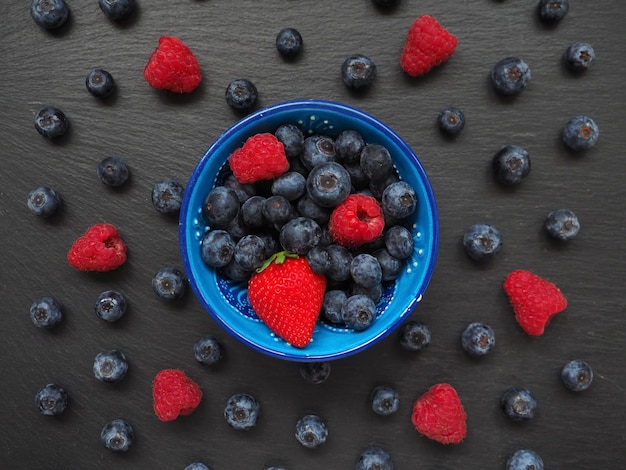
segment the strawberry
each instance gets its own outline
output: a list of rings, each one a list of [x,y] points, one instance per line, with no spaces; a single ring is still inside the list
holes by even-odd
[[[567,300],[556,285],[526,270],[515,270],[506,277],[503,286],[515,313],[516,320],[526,333],[533,336],[539,336],[543,334],[546,326],[553,316],[564,310],[567,306]]]
[[[440,383],[434,385],[426,392],[416,400],[413,407],[411,420],[417,431],[428,438],[443,444],[458,444],[466,437],[466,413],[457,392],[450,384]]]
[[[292,345],[300,348],[304,347],[311,341],[314,328],[320,312],[326,287],[326,278],[312,270],[307,260],[285,252],[281,252],[272,256],[250,279],[248,285],[248,297],[251,305],[255,312],[274,333]]]
[[[157,49],[153,51],[143,72],[144,78],[153,88],[168,90],[177,93],[190,93],[198,87],[202,79],[199,63],[196,57],[186,44],[178,38],[173,36],[163,36],[159,38]]]
[[[335,207],[331,214],[328,226],[329,233],[337,243],[349,248],[356,247],[374,240],[380,236],[385,225],[383,212],[377,200],[373,197],[362,194],[350,194],[342,203]]]
[[[121,266],[126,260],[126,254],[127,248],[116,227],[110,224],[96,224],[91,227],[80,237],[74,242],[67,255],[67,259],[69,264],[82,271],[99,271],[101,272],[113,270]]]
[[[286,156],[283,144],[272,133],[260,133],[252,136],[247,139],[243,146],[235,150],[229,157],[229,165],[236,179],[243,184],[253,183],[262,180],[272,179],[286,172],[290,166]]]
[[[436,19],[427,15],[422,15],[415,20],[409,29],[404,47],[401,56],[400,63],[403,70],[409,75],[415,77],[425,74],[433,68],[447,61],[453,53],[458,43],[457,38],[442,27]]]
[[[172,369],[165,369],[158,372],[153,381],[152,387],[154,408],[154,412],[161,421],[172,421],[181,415],[189,415],[196,409],[202,398],[202,391],[197,383],[188,377],[182,370]]]

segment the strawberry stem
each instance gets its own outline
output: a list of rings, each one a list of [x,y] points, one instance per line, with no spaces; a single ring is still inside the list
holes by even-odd
[[[257,273],[259,273],[266,269],[273,261],[276,264],[282,264],[289,258],[298,258],[297,254],[285,251],[281,251],[273,254],[272,256],[265,260],[263,264],[258,268],[256,270]]]

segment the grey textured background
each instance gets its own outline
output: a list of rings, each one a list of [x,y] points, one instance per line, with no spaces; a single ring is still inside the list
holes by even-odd
[[[213,469],[262,469],[272,464],[290,469],[352,469],[361,450],[373,443],[390,451],[397,469],[500,469],[511,452],[524,446],[538,451],[549,469],[619,469],[626,458],[625,392],[624,197],[624,66],[623,1],[571,2],[570,13],[554,28],[538,22],[533,1],[400,1],[397,9],[383,13],[368,0],[335,2],[180,0],[138,0],[141,9],[132,21],[120,26],[107,21],[94,0],[70,0],[70,25],[50,35],[31,20],[27,1],[4,2],[0,19],[0,122],[2,167],[0,171],[0,369],[0,467],[10,469],[180,469],[199,459]],[[260,355],[235,342],[205,314],[191,292],[181,303],[165,304],[151,292],[151,277],[162,265],[181,265],[177,242],[177,220],[157,214],[150,202],[151,185],[167,176],[185,182],[209,144],[238,118],[224,102],[224,89],[233,78],[248,78],[258,86],[261,106],[295,98],[319,98],[345,102],[373,114],[394,128],[416,151],[429,174],[438,199],[441,222],[440,257],[428,292],[411,318],[427,322],[434,336],[430,348],[418,356],[404,353],[393,335],[364,353],[333,363],[330,380],[318,386],[306,384],[299,375],[299,366]],[[542,338],[530,338],[517,325],[500,285],[508,271],[527,268],[555,282],[570,300],[567,310],[555,318]],[[422,437],[410,426],[411,403],[431,385],[444,380],[456,386],[468,414],[468,438],[457,447],[441,446]],[[205,77],[199,89],[187,97],[153,91],[142,78],[143,68],[160,35],[176,35],[186,42],[198,57]],[[419,14],[432,14],[460,40],[450,62],[415,80],[402,73],[398,63],[407,28]],[[65,262],[68,247],[87,227],[99,221],[117,225],[129,247],[129,261],[118,271],[102,275],[77,272]],[[151,410],[151,380],[159,369],[182,368],[204,388],[204,400],[194,414],[170,423],[160,423]],[[477,268],[463,253],[459,240],[466,227],[477,222],[493,223],[504,233],[504,248],[491,265]],[[489,166],[493,153],[509,142],[527,148],[533,164],[529,179],[511,191],[494,183]],[[514,100],[500,99],[487,80],[492,64],[508,55],[520,55],[533,69],[529,87]],[[598,146],[582,155],[570,154],[559,141],[560,127],[575,114],[590,114],[602,129]],[[257,428],[245,434],[230,429],[221,415],[226,399],[235,392],[250,392],[262,402],[262,417]],[[531,388],[540,403],[536,418],[526,423],[510,423],[496,406],[501,392],[512,384]],[[378,66],[378,80],[366,93],[354,94],[342,84],[339,72],[343,59],[356,52],[370,56]],[[496,331],[497,345],[492,355],[474,362],[460,350],[459,334],[466,324],[475,320],[488,322]],[[97,382],[90,371],[95,354],[108,347],[123,350],[131,361],[128,377],[116,386]],[[548,241],[540,226],[547,212],[560,207],[572,208],[582,222],[579,238],[565,245]],[[70,134],[57,145],[39,136],[33,127],[33,115],[47,103],[61,107],[72,122]],[[65,211],[51,222],[35,218],[26,207],[27,192],[43,183],[55,187],[65,198]],[[302,448],[292,436],[296,419],[309,411],[326,418],[330,433],[327,444],[313,451]],[[108,453],[98,439],[102,425],[119,416],[134,424],[138,438],[126,455]],[[50,381],[66,386],[73,400],[70,410],[58,419],[41,416],[33,405],[36,391]],[[65,322],[51,332],[35,329],[28,317],[29,304],[40,295],[54,295],[65,307]],[[572,357],[588,360],[597,374],[592,388],[578,396],[565,390],[558,378],[560,367]],[[130,300],[130,311],[118,324],[105,324],[92,313],[97,294],[110,288],[123,290]],[[96,163],[106,155],[121,155],[131,167],[131,183],[117,191],[103,186],[96,177]],[[571,41],[590,41],[598,56],[593,68],[579,77],[562,67],[561,55]],[[214,371],[193,360],[192,345],[203,334],[213,334],[226,346],[227,359]],[[400,411],[383,419],[369,409],[368,392],[379,383],[393,383],[401,393]],[[103,103],[86,92],[84,78],[96,66],[110,70],[119,87],[116,99]],[[286,25],[299,29],[306,45],[302,55],[294,62],[282,61],[274,47],[275,34]],[[445,139],[434,126],[437,113],[447,105],[462,107],[468,125],[456,140]]]

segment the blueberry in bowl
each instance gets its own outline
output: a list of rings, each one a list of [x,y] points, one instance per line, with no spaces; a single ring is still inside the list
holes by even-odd
[[[439,232],[438,213],[433,190],[422,164],[408,144],[384,122],[352,106],[324,100],[295,100],[275,104],[251,113],[235,123],[213,142],[193,170],[185,189],[179,220],[179,240],[184,269],[190,286],[202,306],[223,329],[250,348],[276,358],[299,362],[321,362],[349,356],[370,347],[398,328],[417,307],[430,281],[437,258]],[[307,279],[285,294],[263,291],[261,278],[272,276],[288,265],[298,280]],[[372,277],[363,272],[353,281],[350,267],[353,259],[383,262],[384,275]],[[271,159],[252,172],[245,160],[247,146],[256,145],[255,153],[273,153],[277,147],[282,159]],[[335,290],[343,291],[344,317],[340,316],[341,305],[334,305],[336,316],[324,315],[324,293]],[[404,250],[402,260],[391,256],[386,245],[386,233],[393,227]],[[304,329],[305,323],[311,331],[304,341],[289,336],[282,329]],[[291,175],[286,187],[274,183],[289,172],[302,174],[303,178]],[[275,300],[280,306],[269,314],[265,311]],[[258,301],[259,296],[272,295],[272,301]],[[304,143],[308,138],[315,148],[306,150]],[[387,269],[391,257],[398,269]],[[359,165],[363,153],[366,171]]]

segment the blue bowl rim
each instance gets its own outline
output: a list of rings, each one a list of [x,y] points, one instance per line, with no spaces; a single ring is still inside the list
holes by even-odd
[[[188,254],[187,233],[187,218],[192,191],[185,190],[179,218],[179,245],[184,268],[193,291],[205,310],[226,332],[254,350],[276,358],[296,362],[310,362],[334,360],[351,356],[378,342],[390,334],[410,315],[421,300],[430,282],[436,264],[439,247],[439,223],[438,210],[432,186],[420,160],[412,149],[394,130],[372,115],[352,106],[328,100],[312,99],[294,99],[273,104],[253,112],[237,121],[224,131],[207,149],[195,167],[187,183],[186,188],[194,187],[215,149],[219,147],[232,136],[259,118],[265,117],[293,109],[304,109],[312,111],[329,111],[346,113],[352,117],[363,121],[384,134],[398,146],[411,161],[423,182],[432,212],[433,225],[431,258],[424,276],[420,291],[405,308],[393,324],[357,347],[328,355],[291,355],[268,348],[256,343],[232,328],[221,318],[205,298],[193,276],[188,275],[193,272]]]

